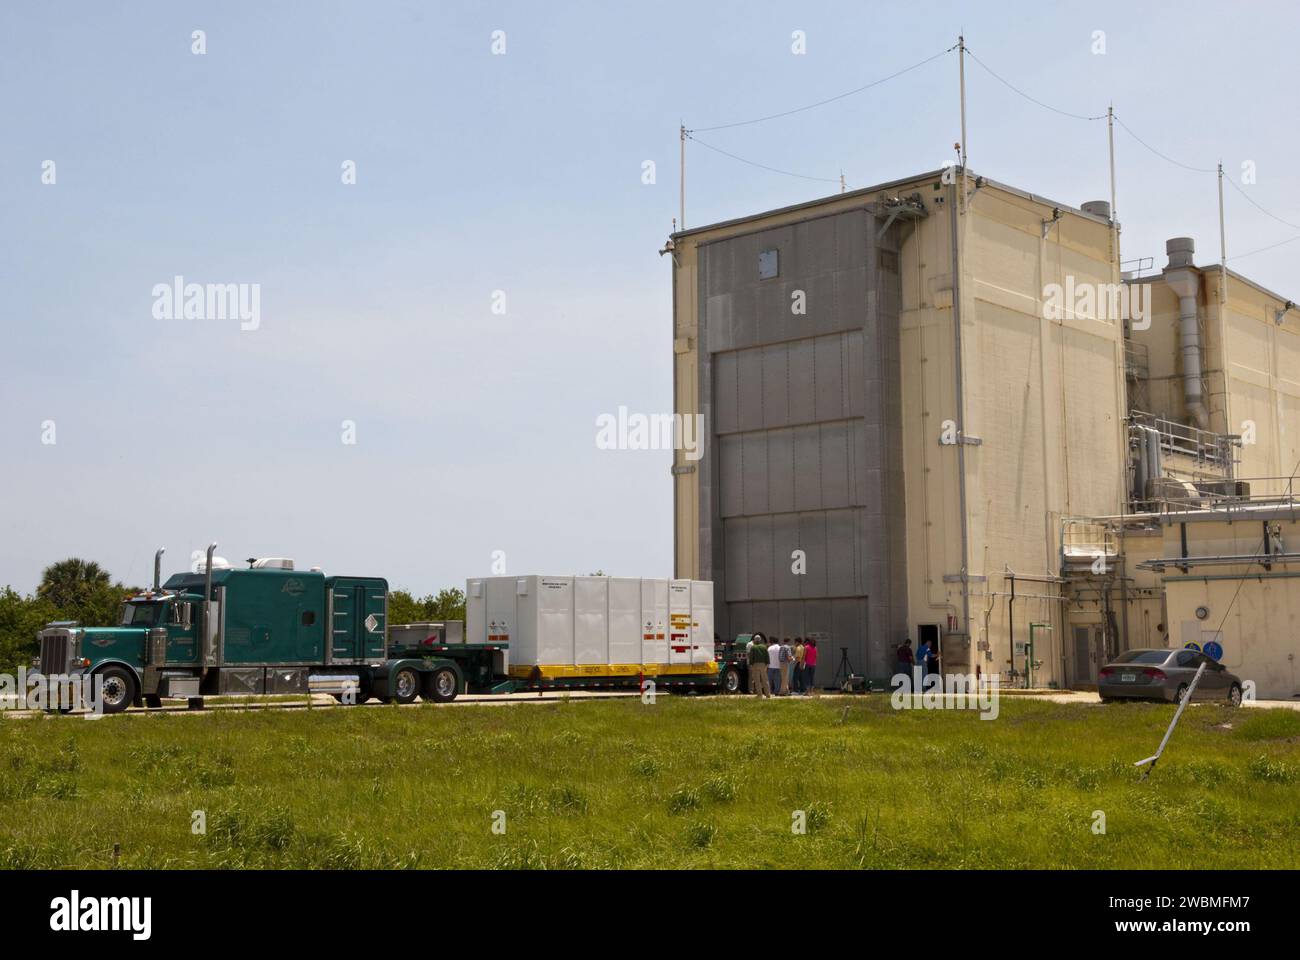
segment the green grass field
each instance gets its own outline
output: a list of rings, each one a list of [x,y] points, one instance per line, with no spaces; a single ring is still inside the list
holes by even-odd
[[[769,702],[740,698],[663,698],[653,707],[627,700],[508,706],[389,707],[135,717],[0,719],[0,867],[111,867],[116,843],[122,867],[878,868],[1179,868],[1300,867],[1300,712],[1198,705],[1187,711],[1158,770],[1143,784],[1131,763],[1154,752],[1173,708],[1156,704],[1066,705],[1006,697],[996,721],[957,711],[893,711],[885,696]],[[206,816],[206,835],[191,832],[195,810]],[[791,832],[795,810],[803,811],[808,833]],[[494,811],[504,811],[505,834],[493,834]],[[1106,813],[1105,835],[1092,831],[1097,810]]]

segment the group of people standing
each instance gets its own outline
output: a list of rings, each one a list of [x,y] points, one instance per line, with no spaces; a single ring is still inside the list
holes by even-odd
[[[801,695],[816,695],[815,679],[817,660],[817,648],[815,639],[769,639],[761,633],[753,633],[746,647],[750,693],[762,697]]]
[[[927,639],[922,639],[916,651],[912,651],[911,640],[907,639],[896,648],[896,673],[911,678],[915,668],[919,668],[919,678],[923,682],[928,674],[939,672],[938,652]]]

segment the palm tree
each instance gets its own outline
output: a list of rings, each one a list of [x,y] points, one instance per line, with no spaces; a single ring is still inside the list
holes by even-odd
[[[61,609],[71,609],[88,599],[95,592],[112,585],[110,573],[94,562],[75,558],[69,558],[50,565],[43,572],[41,582],[37,590],[38,596],[51,602]]]

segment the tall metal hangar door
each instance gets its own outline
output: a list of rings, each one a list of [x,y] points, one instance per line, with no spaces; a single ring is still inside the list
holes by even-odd
[[[730,636],[755,630],[783,638],[820,634],[818,680],[830,680],[846,647],[854,672],[880,678],[892,673],[894,647],[906,633],[906,596],[898,321],[900,298],[896,226],[877,245],[878,220],[860,208],[716,241],[701,248],[699,277],[703,324],[699,394],[708,426],[705,455],[701,460],[700,577],[715,581],[718,632]]]

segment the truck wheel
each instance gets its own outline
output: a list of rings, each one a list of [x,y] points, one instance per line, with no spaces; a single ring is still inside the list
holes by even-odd
[[[341,693],[333,695],[337,702],[342,705],[361,705],[368,701],[370,697],[370,693],[368,689],[368,685],[363,681],[356,687],[350,704],[346,695]]]
[[[458,681],[454,670],[449,667],[442,667],[425,676],[421,697],[427,701],[439,703],[453,702],[458,693]]]
[[[97,674],[102,678],[102,706],[104,714],[114,714],[122,712],[135,701],[136,693],[134,677],[127,669],[117,666],[108,666]]]
[[[408,704],[413,702],[419,693],[420,687],[420,678],[418,672],[412,667],[403,667],[397,671],[392,681],[392,695],[398,704]]]
[[[729,667],[723,675],[721,686],[722,692],[726,694],[734,694],[741,692],[741,679],[739,670],[734,667]]]

